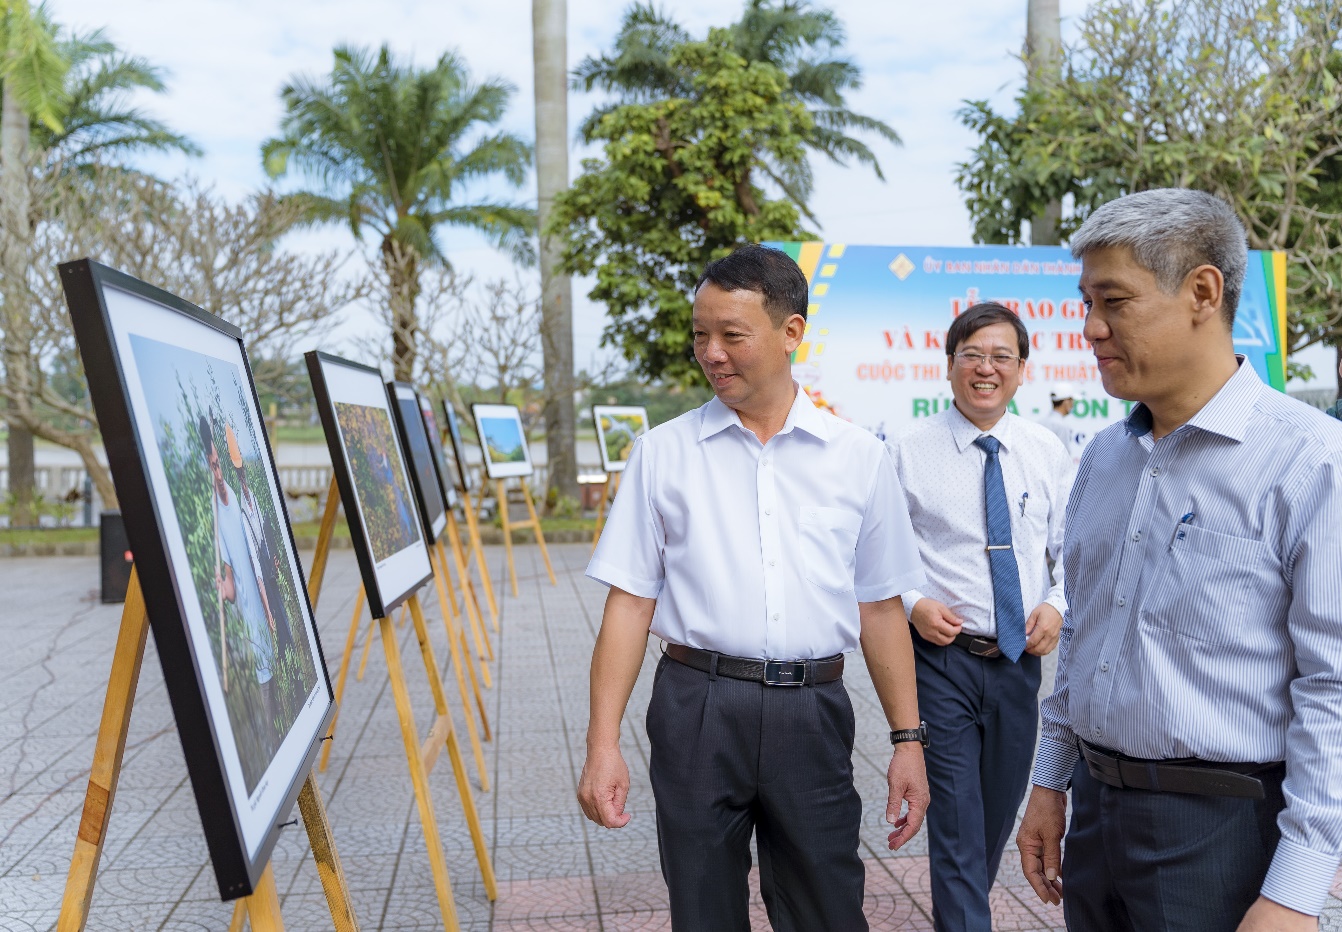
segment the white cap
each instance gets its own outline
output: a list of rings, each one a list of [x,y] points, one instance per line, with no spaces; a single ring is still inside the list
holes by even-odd
[[[1073,384],[1066,382],[1055,383],[1050,392],[1050,398],[1055,403],[1062,400],[1075,398],[1076,393]]]

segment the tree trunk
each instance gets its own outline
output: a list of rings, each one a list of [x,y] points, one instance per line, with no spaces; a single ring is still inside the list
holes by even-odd
[[[544,233],[556,195],[568,187],[568,164],[566,0],[533,0],[533,45],[536,122],[536,156],[538,191],[538,221],[542,232],[539,251],[542,289],[542,314],[541,329],[546,403],[544,412],[548,465],[547,503],[551,495],[578,498],[573,328],[572,323],[572,291],[570,278],[559,270],[560,242]]]
[[[1060,30],[1059,0],[1028,0],[1026,53],[1028,65],[1027,80],[1031,90],[1060,76],[1061,41]],[[1031,222],[1031,245],[1058,245],[1060,241],[1059,227],[1061,218],[1061,203],[1055,200],[1047,203]]]
[[[416,302],[419,290],[419,259],[415,251],[388,236],[382,243],[383,264],[389,281],[388,296],[392,329],[394,379],[414,383],[414,372],[417,354],[418,322],[416,311]]]
[[[27,175],[27,145],[30,129],[28,118],[11,91],[11,82],[4,82],[2,101],[0,105],[0,299],[3,303],[4,351],[4,373],[9,391],[26,398],[31,390],[30,358],[32,335],[25,283],[29,250],[31,193]],[[10,526],[29,526],[37,524],[33,434],[24,426],[11,419],[8,430],[8,491],[12,505]]]

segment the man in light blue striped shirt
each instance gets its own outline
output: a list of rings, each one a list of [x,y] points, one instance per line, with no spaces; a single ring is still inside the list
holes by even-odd
[[[1043,731],[1026,815],[1018,837],[1024,873],[1042,900],[1063,902],[1068,928],[1089,930],[1314,930],[1342,853],[1342,424],[1265,386],[1248,363],[1234,354],[1230,331],[1247,261],[1244,231],[1227,204],[1198,191],[1163,189],[1126,196],[1095,211],[1070,242],[1082,264],[1081,290],[1088,312],[1085,329],[1108,393],[1137,402],[1126,421],[1101,432],[1084,452],[1068,507],[1064,561],[1067,604],[1055,692],[1042,706]],[[1060,854],[1069,786],[1074,809],[1063,861]]]

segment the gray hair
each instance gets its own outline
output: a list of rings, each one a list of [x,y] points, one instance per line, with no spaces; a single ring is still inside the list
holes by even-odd
[[[1130,194],[1107,203],[1093,212],[1069,241],[1073,257],[1079,259],[1093,250],[1111,247],[1129,247],[1137,263],[1152,273],[1163,293],[1174,294],[1194,269],[1205,264],[1218,268],[1223,277],[1222,313],[1228,325],[1232,326],[1247,268],[1246,231],[1230,206],[1207,192],[1178,188],[1160,188]]]

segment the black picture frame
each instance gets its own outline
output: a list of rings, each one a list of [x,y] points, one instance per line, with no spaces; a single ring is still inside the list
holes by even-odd
[[[443,434],[437,422],[437,418],[432,401],[423,393],[417,393],[422,421],[437,472],[440,489],[447,511],[454,509],[458,501],[456,490],[448,465],[447,454],[443,445]]]
[[[227,900],[252,894],[268,862],[280,831],[312,767],[335,712],[334,696],[271,449],[242,333],[237,327],[167,292],[86,258],[58,266],[147,612],[221,898]],[[313,681],[287,730],[270,733],[279,742],[256,783],[240,777],[250,747],[242,731],[264,729],[256,720],[239,718],[229,699],[285,688],[290,650],[306,650],[301,678],[310,675]],[[189,428],[169,434],[168,402],[150,392],[164,371],[163,360],[175,360],[181,425],[189,424],[190,403],[181,379],[206,372],[218,398],[225,398],[216,378],[233,383],[220,411],[242,494],[232,488],[218,490],[224,467],[206,454],[219,453],[214,407],[208,413],[208,438]],[[225,596],[214,580],[221,571],[221,522],[218,498],[230,493],[240,516],[250,498],[251,528],[265,534],[264,544],[254,536],[239,549],[250,556],[249,569],[227,570],[237,612],[225,612]],[[274,627],[266,681],[253,683],[241,679],[248,669],[259,678],[261,654],[248,647],[230,656],[237,639],[224,632],[226,616],[241,619],[249,634],[266,630],[242,612],[242,590],[289,634],[288,644],[279,641],[281,629]],[[192,495],[212,500],[213,561],[203,560],[194,543],[211,536],[188,524],[200,514],[181,507]],[[197,573],[207,572],[219,613],[219,654],[208,636]],[[244,540],[241,522],[233,522],[226,540]],[[270,503],[263,503],[252,483],[259,478]],[[291,620],[295,606],[302,624],[300,641]],[[198,458],[176,458],[179,450],[193,446]],[[268,567],[255,558],[259,551],[274,558]],[[204,483],[182,482],[183,475]]]
[[[412,384],[392,380],[386,386],[402,447],[406,451],[412,481],[425,531],[430,541],[437,541],[447,525],[446,502],[433,453],[433,447],[425,427],[419,396]]]
[[[444,413],[448,435],[451,445],[459,490],[465,493],[470,493],[474,488],[471,471],[465,455],[465,443],[461,433],[460,421],[454,408],[449,400],[444,399],[441,406]]]
[[[416,592],[432,578],[433,572],[424,526],[415,497],[406,454],[395,424],[394,405],[379,370],[329,353],[314,350],[304,354],[335,476],[372,617],[382,619]],[[378,544],[383,535],[367,520],[355,476],[357,458],[349,457],[336,406],[348,403],[385,412],[385,436],[378,435],[376,449],[388,456],[384,468],[391,479],[398,517],[396,521],[381,521],[406,532],[403,546]],[[385,488],[387,482],[367,483],[363,487],[368,490]],[[358,391],[347,395],[344,381],[357,383]]]

